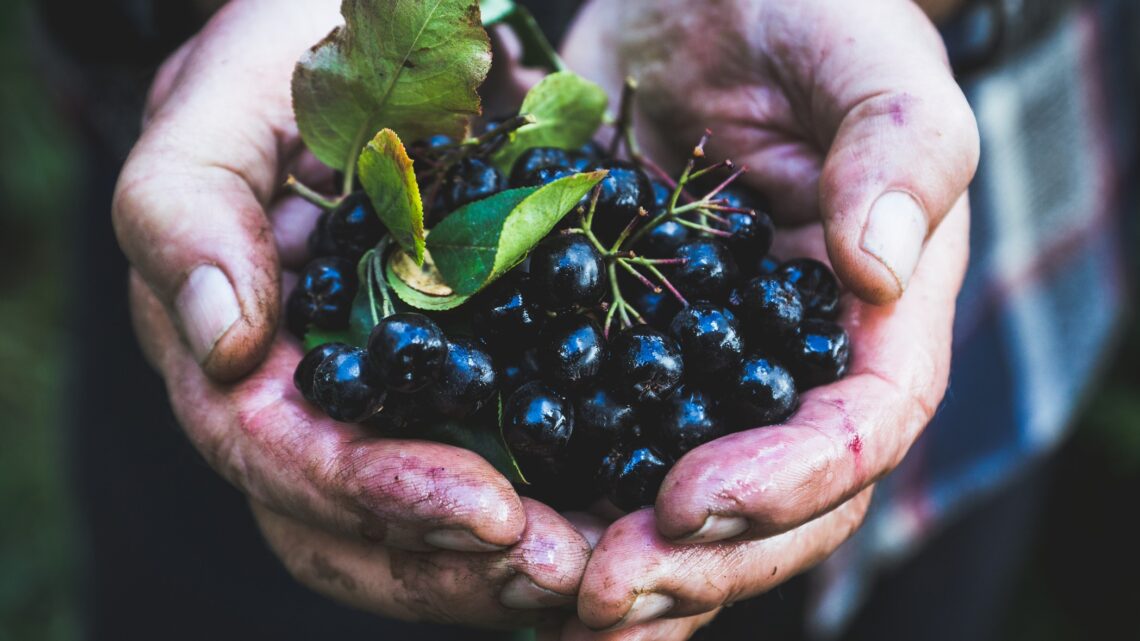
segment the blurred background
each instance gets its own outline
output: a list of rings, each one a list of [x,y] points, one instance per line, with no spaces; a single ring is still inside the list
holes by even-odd
[[[80,638],[81,590],[85,569],[85,527],[77,507],[79,491],[68,474],[69,464],[98,453],[69,448],[69,424],[82,430],[83,409],[74,403],[71,355],[79,348],[74,330],[83,317],[79,306],[93,302],[74,290],[72,273],[92,266],[82,265],[83,217],[109,227],[109,201],[92,210],[83,201],[93,177],[90,148],[108,143],[91,123],[115,105],[89,106],[77,101],[69,71],[46,45],[31,17],[31,3],[24,0],[0,2],[0,641],[69,641]],[[1130,321],[1121,346],[1093,396],[1087,399],[1078,427],[1057,458],[1046,510],[1005,615],[1004,638],[1044,640],[1115,638],[1119,630],[1136,630],[1135,607],[1140,604],[1140,588],[1134,573],[1140,566],[1140,526],[1131,513],[1140,491],[1140,325]],[[124,91],[119,105],[137,105],[139,96]]]

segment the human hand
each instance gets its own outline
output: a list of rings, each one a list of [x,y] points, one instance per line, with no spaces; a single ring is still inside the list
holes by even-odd
[[[122,172],[114,204],[115,231],[132,264],[132,310],[138,335],[148,359],[163,375],[176,417],[206,461],[247,496],[267,540],[298,580],[335,598],[386,616],[499,627],[530,625],[566,615],[556,607],[572,604],[590,547],[569,522],[542,505],[519,498],[506,479],[473,452],[433,443],[371,438],[357,426],[333,422],[305,403],[292,385],[292,372],[301,356],[301,346],[277,331],[281,297],[281,272],[304,261],[304,237],[319,212],[298,199],[276,194],[287,170],[314,184],[332,176],[301,151],[288,91],[293,66],[302,52],[339,22],[336,0],[233,0],[162,68],[151,93],[143,135]]]
[[[827,557],[861,522],[872,484],[895,467],[931,418],[944,393],[948,375],[954,306],[968,255],[968,204],[964,193],[978,162],[978,137],[972,115],[949,70],[937,31],[908,0],[883,0],[859,4],[857,21],[826,0],[791,3],[740,0],[693,9],[691,4],[669,1],[589,4],[568,39],[565,56],[572,67],[603,83],[615,96],[626,74],[638,79],[638,138],[651,157],[677,159],[709,127],[714,133],[708,155],[731,158],[750,169],[745,180],[769,197],[775,219],[797,229],[780,233],[774,255],[828,258],[848,290],[841,321],[851,335],[853,360],[844,380],[804,394],[799,411],[786,423],[739,433],[710,443],[684,456],[669,473],[653,510],[633,513],[610,525],[591,558],[579,597],[579,622],[567,623],[562,638],[684,639],[722,605],[760,593]],[[590,636],[589,629],[623,628],[622,632]]]

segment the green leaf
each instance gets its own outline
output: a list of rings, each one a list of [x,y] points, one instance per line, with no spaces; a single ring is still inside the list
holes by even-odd
[[[484,410],[469,419],[461,421],[455,420],[447,420],[427,426],[416,432],[415,437],[460,447],[476,453],[484,458],[511,482],[526,484],[526,479],[504,440],[493,411]]]
[[[529,91],[520,108],[520,113],[532,115],[537,122],[522,127],[512,134],[510,141],[493,156],[492,163],[503,172],[509,172],[514,162],[523,152],[533,147],[556,147],[568,149],[576,149],[592,139],[603,119],[608,102],[607,95],[601,87],[569,71],[561,71],[547,76]]]
[[[516,9],[515,3],[511,0],[480,0],[480,6],[483,25],[487,27],[503,21],[504,19]]]
[[[541,187],[509,190],[467,205],[452,213],[433,229],[427,240],[427,248],[444,280],[458,295],[471,296],[522,261],[530,250],[599,182],[605,177],[606,171],[571,175]]]
[[[438,133],[461,137],[471,117],[481,112],[477,89],[490,71],[491,54],[489,39],[481,24],[478,0],[344,0],[341,9],[346,25],[337,28],[301,58],[294,71],[292,87],[294,111],[301,136],[311,152],[325,164],[350,174],[365,143],[380,129],[388,127],[408,141]]]
[[[306,332],[304,337],[303,346],[306,353],[319,346],[331,343],[339,343],[352,344],[352,339],[349,332],[344,330],[332,331],[322,329],[314,327],[310,327]]]
[[[456,308],[466,302],[471,296],[458,295],[443,280],[436,267],[429,252],[425,252],[425,260],[419,266],[401,250],[391,252],[386,273],[387,282],[400,300],[414,308],[426,311],[444,311]]]
[[[390,129],[384,129],[377,134],[362,151],[358,163],[360,179],[379,217],[388,229],[392,238],[408,252],[413,254],[417,262],[422,263],[424,250],[423,206],[413,167],[413,163],[396,133]]]

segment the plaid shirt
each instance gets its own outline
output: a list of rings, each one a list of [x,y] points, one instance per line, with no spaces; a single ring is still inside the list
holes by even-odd
[[[856,611],[879,570],[905,559],[944,525],[1061,443],[1111,346],[1125,311],[1128,286],[1121,244],[1121,213],[1127,200],[1136,120],[1132,90],[1136,85],[1134,52],[1123,51],[1137,34],[1134,1],[1089,3],[1071,10],[1046,33],[999,65],[961,81],[975,111],[983,138],[979,174],[971,188],[972,220],[970,265],[958,303],[950,384],[940,411],[898,469],[878,485],[865,526],[815,573],[808,628],[818,637],[835,636]]]

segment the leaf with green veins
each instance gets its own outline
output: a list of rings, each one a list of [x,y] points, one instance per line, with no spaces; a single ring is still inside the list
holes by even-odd
[[[477,89],[486,77],[491,63],[490,41],[481,23],[478,0],[344,0],[341,9],[346,25],[337,28],[302,57],[294,71],[292,89],[295,117],[303,140],[314,155],[328,166],[351,174],[361,150],[374,133],[387,126],[404,139],[415,140],[439,133],[459,138],[472,117],[481,112]]]
[[[377,214],[389,231],[390,235],[403,248],[414,255],[416,261],[422,264],[424,248],[423,206],[413,167],[413,163],[396,133],[390,129],[383,129],[372,139],[360,154],[358,168],[360,180]]]
[[[433,229],[427,240],[427,247],[443,279],[458,295],[471,296],[517,265],[593,187],[605,177],[605,171],[571,175],[543,186],[509,190],[467,205],[452,213]]]
[[[512,134],[508,143],[492,157],[493,164],[504,173],[508,173],[517,158],[528,149],[535,147],[557,147],[567,149],[575,149],[590,141],[602,122],[608,102],[607,95],[601,87],[569,71],[561,71],[547,76],[528,92],[520,108],[520,113],[532,115],[537,122],[522,127]]]
[[[515,4],[512,0],[480,0],[480,4],[482,20],[485,27],[501,22],[516,9]]]
[[[425,261],[419,266],[401,250],[391,252],[386,271],[386,280],[399,299],[411,307],[425,311],[444,311],[456,308],[466,302],[471,296],[457,295],[443,280],[436,268],[429,252],[425,253]]]

